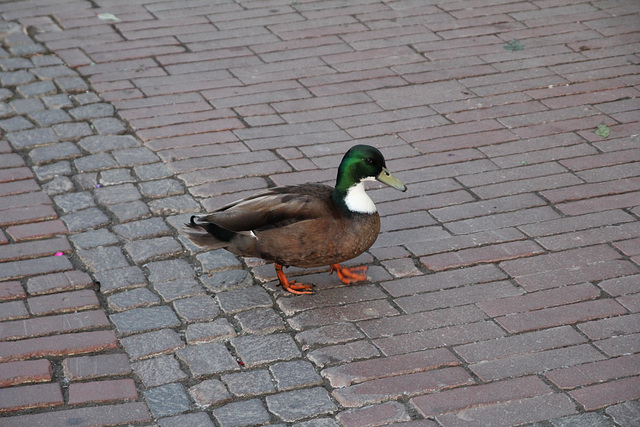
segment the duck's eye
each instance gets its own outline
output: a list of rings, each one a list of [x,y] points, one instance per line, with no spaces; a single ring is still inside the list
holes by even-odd
[[[365,162],[370,165],[373,164],[373,159],[369,158],[367,158],[366,157]]]

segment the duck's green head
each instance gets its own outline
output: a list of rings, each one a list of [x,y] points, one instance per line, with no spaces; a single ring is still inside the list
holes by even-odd
[[[364,188],[363,181],[370,180],[377,180],[396,189],[404,192],[408,189],[402,182],[392,175],[386,166],[384,157],[378,149],[367,145],[355,145],[345,155],[339,165],[336,186],[336,191],[334,197],[338,197],[345,202],[349,210],[357,212],[375,212],[375,207],[368,197],[364,193]],[[372,205],[366,208],[367,201]]]

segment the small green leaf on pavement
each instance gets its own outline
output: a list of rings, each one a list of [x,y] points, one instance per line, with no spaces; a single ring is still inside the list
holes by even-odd
[[[610,132],[610,128],[605,124],[599,124],[594,132],[596,134],[604,138],[606,138],[609,136]]]
[[[512,51],[516,51],[523,50],[524,46],[519,40],[513,39],[503,45],[504,49]]]

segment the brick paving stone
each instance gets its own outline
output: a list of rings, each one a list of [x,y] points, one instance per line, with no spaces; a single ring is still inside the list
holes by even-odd
[[[76,312],[55,316],[26,318],[28,315],[26,310],[11,315],[12,310],[9,304],[16,303],[22,304],[21,300],[2,304],[3,312],[3,320],[21,319],[3,323],[3,329],[0,333],[0,339],[18,339],[48,335],[64,332],[75,332],[109,326],[108,320],[102,311],[95,310],[84,312]]]
[[[78,271],[69,271],[61,273],[55,273],[47,275],[33,277],[27,280],[27,290],[30,295],[37,295],[78,289],[90,287],[93,283],[89,275],[86,273]]]
[[[0,386],[5,387],[28,383],[47,382],[51,381],[52,373],[51,363],[46,359],[39,359],[31,361],[25,361],[11,362],[0,364]]]
[[[121,353],[110,354],[91,356],[86,356],[65,358],[62,362],[62,365],[65,377],[72,381],[101,378],[102,377],[127,375],[132,371],[127,356]]]
[[[120,379],[116,380],[111,380],[97,381],[78,383],[74,383],[69,386],[69,393],[68,404],[74,404],[97,402],[104,402],[130,399],[134,400],[138,397],[135,384],[132,379]]]
[[[354,383],[358,383],[370,380],[407,374],[429,370],[445,366],[454,366],[459,364],[458,360],[450,351],[443,349],[437,349],[413,353],[408,355],[404,355],[366,360],[324,369],[321,374],[329,380],[332,386],[337,388],[348,386]]]
[[[411,418],[403,405],[396,402],[389,402],[378,405],[372,405],[365,408],[348,410],[337,414],[336,418],[340,421],[342,425],[346,427],[366,425],[375,425],[381,423],[397,422],[398,423],[411,420]]]
[[[0,389],[1,402],[0,407],[0,413],[24,409],[57,406],[64,404],[61,390],[59,384],[40,384],[36,385],[21,386],[5,389]]]
[[[439,390],[466,385],[475,383],[463,368],[453,367],[436,370],[386,378],[369,381],[334,390],[333,396],[340,404],[346,407],[359,407],[371,403],[378,403],[395,399],[401,396],[412,396],[429,392],[435,390]]]
[[[152,421],[151,415],[146,405],[141,402],[133,402],[129,403],[70,409],[52,412],[48,412],[37,414],[31,414],[8,417],[2,422],[8,426],[36,425],[49,423],[57,425],[63,425],[80,420],[86,425],[101,423],[115,425],[123,423]]]

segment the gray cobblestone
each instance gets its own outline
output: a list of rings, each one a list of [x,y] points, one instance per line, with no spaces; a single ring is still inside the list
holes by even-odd
[[[151,216],[151,213],[145,203],[140,200],[135,200],[135,201],[108,206],[109,211],[122,223],[147,218]]]
[[[166,302],[171,302],[183,298],[206,294],[205,289],[194,279],[188,278],[171,281],[159,282],[153,282],[153,288],[162,298]]]
[[[137,176],[141,181],[145,181],[158,179],[167,178],[174,174],[162,163],[151,163],[153,164],[138,165],[134,166],[134,171]]]
[[[35,75],[30,72],[26,70],[17,70],[19,71],[4,72],[0,72],[0,84],[4,87],[21,85],[29,83],[36,79]]]
[[[238,258],[233,254],[223,249],[219,249],[197,254],[196,259],[200,262],[203,272],[211,272],[223,270],[242,268],[242,265]]]
[[[143,271],[138,266],[128,266],[123,268],[100,272],[96,272],[95,277],[100,283],[101,292],[108,294],[115,291],[133,288],[143,286],[147,284]]]
[[[160,330],[137,334],[122,338],[120,340],[131,360],[137,360],[144,359],[164,354],[171,353],[184,347],[184,343],[175,331],[168,329],[162,329]]]
[[[94,190],[99,185],[97,181],[98,177],[98,173],[89,172],[84,173],[78,173],[73,175],[73,180],[80,189],[85,190]]]
[[[76,145],[70,142],[62,142],[41,147],[37,147],[30,151],[29,156],[31,158],[32,162],[39,165],[61,160],[75,158],[81,156],[82,154],[76,146]]]
[[[46,48],[42,45],[38,43],[32,43],[30,44],[11,46],[9,49],[12,54],[17,55],[32,55],[44,53],[46,52]]]
[[[82,148],[91,153],[95,153],[111,151],[124,148],[134,147],[139,145],[136,139],[130,135],[93,135],[81,139],[78,143]]]
[[[120,185],[100,187],[96,189],[96,197],[99,203],[106,205],[113,205],[140,199],[141,196],[137,188],[132,183],[126,183]]]
[[[160,160],[154,152],[145,147],[139,147],[137,148],[133,148],[117,150],[113,152],[113,154],[117,161],[123,166],[132,166],[144,164],[154,163]]]
[[[15,115],[15,113],[11,107],[7,104],[3,102],[1,103],[0,104],[0,119],[5,119],[11,117]]]
[[[34,65],[38,67],[44,67],[54,65],[61,65],[64,63],[57,56],[53,55],[38,55],[36,56],[30,57]]]
[[[88,86],[81,77],[59,77],[55,79],[55,83],[59,89],[63,92],[68,93],[75,93],[82,92],[88,90]]]
[[[54,201],[59,208],[66,213],[74,212],[95,206],[95,203],[93,199],[93,195],[89,192],[85,191],[61,195],[54,197]]]
[[[271,307],[273,303],[268,293],[260,286],[254,286],[249,288],[234,290],[218,293],[216,297],[221,308],[225,313],[232,314],[242,311],[260,307]]]
[[[87,123],[82,122],[80,123],[62,123],[53,125],[52,127],[57,136],[62,140],[76,140],[87,136],[94,135],[91,129]]]
[[[91,121],[93,127],[99,135],[114,135],[121,134],[126,132],[126,128],[122,122],[118,119],[111,117],[104,118],[98,118]]]
[[[98,154],[85,156],[74,160],[74,164],[77,170],[81,173],[97,171],[116,167],[118,165],[113,158],[109,154],[105,153],[100,153]]]
[[[62,216],[61,218],[65,223],[70,232],[77,232],[106,225],[110,222],[109,218],[96,208],[90,208],[85,210]]]
[[[114,226],[113,231],[125,239],[130,240],[142,239],[146,238],[164,236],[171,234],[171,231],[162,218],[156,217],[147,219]]]
[[[13,146],[17,150],[39,146],[58,142],[58,139],[53,130],[49,128],[44,128],[40,129],[31,129],[18,132],[9,133],[6,137]]]
[[[50,179],[56,176],[65,175],[72,175],[71,163],[67,160],[58,162],[46,165],[35,165],[33,168],[35,174],[38,180],[45,181]]]
[[[70,236],[70,239],[78,249],[88,249],[103,246],[113,245],[119,243],[117,236],[104,228],[101,228],[97,230],[92,230]]]
[[[197,379],[206,376],[239,369],[239,365],[229,352],[223,343],[205,343],[207,344],[189,345],[177,352],[177,356],[187,365],[193,377]]]
[[[151,262],[146,266],[149,270],[149,281],[154,282],[170,281],[185,278],[192,278],[196,275],[193,269],[185,260],[179,259],[171,260],[155,262]]]
[[[135,178],[131,175],[131,171],[127,169],[112,169],[100,172],[99,183],[104,186],[117,185],[127,183],[135,183]]]
[[[321,385],[323,381],[321,377],[315,370],[312,364],[305,360],[298,360],[287,362],[281,362],[268,367],[276,381],[279,390],[284,391],[290,390],[303,387],[308,387],[316,385]]]
[[[0,101],[4,101],[13,97],[14,95],[12,91],[6,88],[0,88]]]
[[[261,369],[245,372],[226,374],[221,376],[222,381],[226,384],[231,393],[239,397],[252,397],[275,392],[275,388],[272,382],[269,372],[265,369]]]
[[[633,401],[629,401],[614,405],[606,409],[605,412],[614,419],[615,422],[622,426],[627,425],[633,425],[640,417],[640,401],[637,400]]]
[[[37,98],[33,98],[29,99],[16,99],[8,103],[17,114],[26,114],[40,111],[45,110],[45,106],[41,100]]]
[[[4,58],[0,60],[0,68],[4,71],[12,71],[16,70],[33,68],[34,64],[30,60],[26,58],[16,57],[7,57],[9,58]]]
[[[74,101],[79,105],[84,106],[84,105],[98,103],[102,101],[100,97],[96,93],[92,92],[83,92],[85,93],[75,94],[71,96]]]
[[[210,419],[209,415],[203,412],[199,412],[195,413],[191,413],[179,415],[171,417],[163,418],[157,421],[160,427],[214,427],[214,423]]]
[[[291,337],[286,334],[276,334],[264,336],[254,336],[250,335],[234,338],[231,342],[237,354],[246,365],[248,367],[252,367],[273,362],[289,360],[297,358],[301,356],[300,351]]]
[[[125,291],[112,295],[107,298],[107,306],[115,312],[119,312],[135,308],[146,307],[159,304],[161,299],[147,288],[136,288],[131,290]]]
[[[331,400],[327,391],[323,388],[317,387],[315,388],[298,390],[267,396],[266,400],[269,410],[286,422],[294,422],[302,419],[324,414],[329,414],[337,411],[337,407]]]
[[[163,216],[189,212],[200,212],[201,208],[199,204],[190,196],[185,194],[185,195],[174,196],[153,200],[149,203],[149,207],[152,212],[157,215],[163,215]]]
[[[216,379],[210,379],[204,381],[189,388],[189,393],[198,406],[205,408],[214,405],[219,405],[225,403],[231,402],[232,398],[231,396],[222,382]]]
[[[199,277],[199,279],[207,289],[216,293],[229,290],[246,288],[254,285],[253,279],[247,271],[243,270],[229,270],[227,271],[223,271],[211,273]]]
[[[137,264],[143,264],[149,261],[176,256],[182,254],[182,247],[172,236],[168,236],[164,237],[154,238],[127,242],[124,247],[132,260]]]
[[[71,121],[71,117],[64,111],[60,109],[53,109],[49,110],[45,110],[33,112],[28,115],[39,127],[45,127],[53,125]]]
[[[185,336],[186,340],[188,344],[196,344],[219,341],[229,339],[235,337],[236,333],[232,325],[225,319],[221,318],[211,322],[201,323],[195,323],[188,325]]]
[[[119,333],[127,335],[135,333],[145,332],[165,328],[171,328],[180,326],[180,321],[170,307],[166,306],[159,306],[155,307],[138,308],[110,315],[110,319],[115,325]]]
[[[190,407],[189,399],[182,384],[173,383],[150,389],[144,392],[145,398],[153,415],[158,418],[174,415],[188,411]]]
[[[234,402],[213,410],[213,415],[221,427],[238,427],[267,424],[270,420],[270,416],[260,400],[256,399],[252,399],[246,401]]]
[[[60,64],[61,65],[46,66],[34,68],[30,71],[42,80],[49,80],[62,77],[77,76],[77,72],[64,65]]]
[[[7,119],[0,121],[0,129],[7,133],[12,132],[16,132],[34,128],[33,123],[21,116],[17,116]]]
[[[285,328],[284,322],[277,312],[271,308],[258,308],[245,311],[239,313],[235,316],[243,330],[245,332],[253,334],[267,334],[284,330]]]
[[[94,271],[101,271],[114,269],[129,266],[128,262],[122,253],[120,247],[111,246],[106,247],[98,247],[91,249],[78,250],[77,253],[80,258],[88,268]],[[80,212],[86,212],[92,209],[90,209]]]
[[[201,296],[196,296],[173,301],[173,306],[176,312],[183,322],[189,323],[212,320],[219,315],[220,311],[214,299],[206,294]]]
[[[67,94],[55,94],[57,95],[45,96],[41,98],[41,99],[45,106],[50,109],[59,108],[69,108],[74,106],[72,102]]]
[[[34,97],[39,97],[47,95],[52,95],[57,93],[56,86],[50,81],[40,81],[17,86],[16,92],[25,98]]]
[[[337,423],[334,419],[330,418],[315,418],[313,419],[293,424],[292,427],[340,427],[341,425]],[[424,424],[419,424],[418,425],[419,421],[413,423],[399,424],[389,424],[390,426],[403,427],[432,427],[433,425],[428,421]]]
[[[555,427],[614,427],[615,425],[611,420],[611,419],[604,414],[598,413],[583,413],[550,420],[551,425]]]
[[[43,191],[51,196],[69,192],[73,190],[74,188],[73,182],[68,178],[64,176],[56,176],[56,177],[42,186]]]
[[[180,182],[174,179],[163,179],[154,181],[142,182],[140,185],[140,190],[143,196],[150,198],[159,198],[182,194],[184,193],[184,189],[180,183]]]
[[[132,363],[131,367],[146,387],[154,387],[170,383],[181,381],[189,377],[188,375],[180,369],[179,363],[173,355],[162,355],[153,358],[145,359]]]
[[[93,104],[83,105],[69,110],[69,113],[77,120],[85,120],[89,119],[105,117],[109,117],[113,116],[114,112],[114,108],[111,104],[101,103],[97,103]]]

